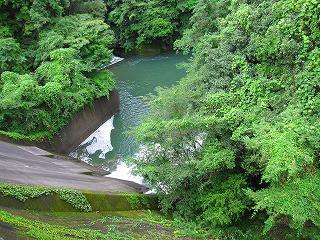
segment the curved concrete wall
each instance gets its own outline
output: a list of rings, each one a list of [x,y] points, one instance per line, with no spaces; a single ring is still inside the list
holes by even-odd
[[[53,142],[49,143],[44,143],[44,148],[60,154],[68,154],[72,151],[84,141],[90,134],[96,130],[105,122],[112,116],[119,111],[119,105],[120,101],[118,92],[119,91],[115,90],[110,93],[110,98],[102,97],[99,99],[94,100],[93,104],[86,107],[75,115],[75,116],[60,132],[53,138]]]
[[[119,111],[120,102],[119,95],[117,90],[113,90],[110,94],[109,99],[103,97],[94,100],[92,104],[87,106],[76,114],[72,120],[50,141],[32,141],[24,139],[22,140],[15,140],[7,136],[0,134],[0,141],[9,142],[22,145],[36,146],[43,149],[47,150],[51,152],[60,154],[67,155],[71,152],[83,142],[87,137],[101,126],[105,122],[110,118],[117,112]]]

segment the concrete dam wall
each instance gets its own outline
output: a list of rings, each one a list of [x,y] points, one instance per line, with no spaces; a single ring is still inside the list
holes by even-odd
[[[51,141],[46,140],[40,142],[36,141],[24,140],[15,140],[8,137],[0,134],[0,140],[7,142],[10,142],[21,145],[36,146],[54,153],[60,154],[67,155],[82,143],[90,134],[96,130],[105,122],[110,118],[117,112],[119,111],[120,101],[119,95],[117,89],[110,92],[109,100],[107,97],[102,97],[94,100],[92,104],[87,106],[76,114],[63,129],[60,130],[58,134],[55,135]]]
[[[52,143],[43,143],[45,148],[54,152],[62,154],[68,154],[82,143],[93,132],[97,129],[112,116],[119,111],[119,107],[120,101],[118,92],[119,91],[115,90],[110,93],[110,98],[102,97],[98,99],[94,100],[93,104],[87,106],[82,110],[76,114],[74,118],[55,136]]]

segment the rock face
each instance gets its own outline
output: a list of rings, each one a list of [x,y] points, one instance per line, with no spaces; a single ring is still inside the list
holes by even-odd
[[[119,91],[115,90],[110,93],[110,98],[103,97],[94,101],[93,104],[86,107],[75,115],[75,116],[59,133],[53,138],[53,142],[49,144],[45,142],[43,147],[52,151],[62,154],[68,154],[77,147],[93,132],[97,129],[105,122],[117,112],[119,111],[119,107],[120,101],[118,93]]]

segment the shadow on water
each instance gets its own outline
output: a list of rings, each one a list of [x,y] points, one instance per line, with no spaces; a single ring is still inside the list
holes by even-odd
[[[126,132],[139,123],[141,116],[148,114],[148,108],[146,103],[144,97],[151,93],[154,93],[154,89],[158,86],[165,87],[169,87],[173,85],[183,77],[185,76],[185,71],[176,67],[178,63],[187,61],[189,57],[181,54],[177,54],[171,52],[162,55],[150,57],[134,57],[122,61],[108,68],[113,72],[116,82],[116,88],[118,89],[120,97],[120,112],[111,118],[92,134],[75,150],[70,155],[90,164],[101,168],[111,172],[109,176],[132,181],[141,182],[142,179],[130,175],[130,169],[125,165],[125,160],[130,157],[134,157],[139,151],[140,146],[135,140],[129,137]]]

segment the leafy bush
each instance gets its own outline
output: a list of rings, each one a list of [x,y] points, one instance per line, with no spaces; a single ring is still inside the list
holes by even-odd
[[[269,216],[266,222],[265,232],[274,229],[284,216],[290,220],[284,222],[294,229],[306,232],[306,225],[311,222],[319,228],[319,208],[316,202],[319,198],[315,187],[318,180],[320,139],[319,68],[319,30],[318,25],[320,4],[316,1],[305,0],[255,1],[208,1],[202,0],[195,7],[190,28],[186,30],[183,38],[176,42],[176,47],[185,51],[192,50],[192,59],[185,64],[188,74],[178,85],[168,89],[158,89],[157,94],[150,97],[151,113],[133,132],[145,146],[144,155],[135,160],[137,171],[162,195],[162,206],[166,209],[173,209],[176,215],[203,223],[207,226],[232,225],[247,212],[255,210],[266,210]],[[243,188],[251,189],[244,193]],[[249,201],[254,200],[256,206]]]
[[[91,207],[86,198],[81,191],[69,189],[60,189],[47,187],[37,186],[24,186],[8,184],[0,182],[0,193],[4,196],[10,196],[15,198],[23,202],[24,202],[30,198],[37,198],[46,195],[55,194],[59,194],[60,199],[65,201],[72,205],[75,208],[81,211],[89,212],[92,211]]]
[[[6,135],[21,138],[37,139],[50,138],[60,129],[80,110],[95,99],[104,96],[109,96],[109,91],[114,90],[114,82],[110,73],[104,75],[104,79],[94,79],[94,74],[90,74],[94,68],[109,62],[112,56],[111,47],[114,41],[113,33],[101,18],[96,18],[89,14],[78,14],[65,16],[62,14],[74,8],[62,1],[53,2],[49,1],[28,1],[24,4],[9,1],[0,4],[1,12],[12,8],[14,20],[20,24],[14,25],[5,13],[0,24],[4,36],[0,41],[0,128]],[[16,32],[23,33],[25,38],[13,37]],[[74,9],[75,13],[86,12]]]

